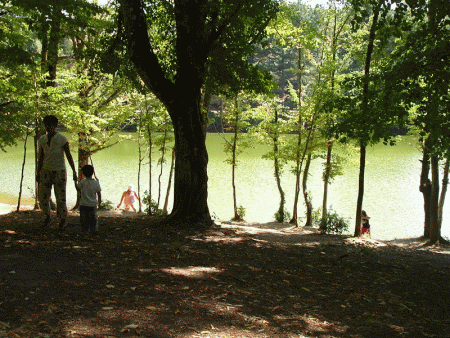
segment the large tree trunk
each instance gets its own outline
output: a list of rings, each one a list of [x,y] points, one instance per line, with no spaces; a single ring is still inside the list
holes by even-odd
[[[208,156],[206,146],[206,134],[204,131],[201,107],[199,99],[195,100],[186,95],[183,101],[180,97],[173,106],[168,108],[174,127],[176,156],[175,163],[174,196],[174,203],[172,211],[169,218],[176,221],[201,223],[209,226],[212,222],[207,202],[207,183],[208,179],[207,172]]]
[[[205,121],[201,105],[201,90],[203,86],[205,69],[208,53],[202,48],[192,48],[201,42],[204,22],[198,21],[199,17],[186,15],[186,13],[200,13],[198,2],[178,1],[174,7],[177,24],[177,39],[176,50],[178,65],[176,77],[174,81],[166,77],[165,73],[160,64],[149,39],[145,14],[142,2],[131,0],[119,0],[120,5],[121,19],[123,23],[125,40],[127,41],[127,55],[133,63],[138,74],[145,85],[166,107],[173,123],[176,149],[173,209],[167,221],[178,221],[182,223],[200,223],[211,226],[212,222],[207,202],[207,171],[208,157],[205,140],[206,140]]]

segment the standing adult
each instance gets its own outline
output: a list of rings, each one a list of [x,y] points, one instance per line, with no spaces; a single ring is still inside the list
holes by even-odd
[[[44,226],[48,225],[51,219],[50,208],[50,199],[52,186],[54,187],[54,191],[57,207],[57,215],[59,219],[59,227],[62,228],[65,226],[67,218],[66,191],[67,175],[64,154],[65,154],[71,168],[72,168],[74,181],[77,181],[77,176],[73,159],[70,150],[68,139],[63,135],[56,131],[58,124],[58,118],[53,115],[48,115],[44,117],[43,122],[47,133],[39,139],[38,150],[37,181],[39,185],[39,200],[41,208],[45,215]]]

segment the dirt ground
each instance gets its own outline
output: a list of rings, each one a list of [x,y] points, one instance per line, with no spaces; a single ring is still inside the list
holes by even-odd
[[[78,214],[71,214],[67,228],[59,230],[54,222],[48,229],[41,226],[42,214],[33,211],[0,215],[0,337],[221,337],[295,337],[299,338],[360,337],[450,337],[450,250],[445,247],[427,247],[418,239],[389,242],[348,238],[344,236],[320,235],[313,229],[295,229],[285,224],[219,224],[206,230],[184,229],[161,225],[160,220],[125,212],[105,212],[100,215],[99,233],[81,233]]]

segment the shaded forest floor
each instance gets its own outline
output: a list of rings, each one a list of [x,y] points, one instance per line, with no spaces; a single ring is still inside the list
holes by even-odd
[[[382,242],[319,234],[313,229],[294,229],[273,224],[245,226],[233,224],[221,224],[204,231],[184,230],[161,226],[158,220],[142,215],[106,213],[100,216],[99,234],[80,233],[77,214],[71,214],[67,229],[59,230],[54,223],[51,228],[41,228],[42,214],[33,211],[0,215],[0,337],[264,337],[450,337],[450,258],[448,248],[423,246],[419,241]]]

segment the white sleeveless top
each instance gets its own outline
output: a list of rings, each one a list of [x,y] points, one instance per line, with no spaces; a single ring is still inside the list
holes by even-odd
[[[48,134],[43,135],[39,140],[39,146],[43,148],[44,154],[43,169],[50,170],[66,170],[64,155],[64,145],[69,141],[66,137],[61,134],[57,132],[51,139],[50,146],[47,142],[48,138]]]

